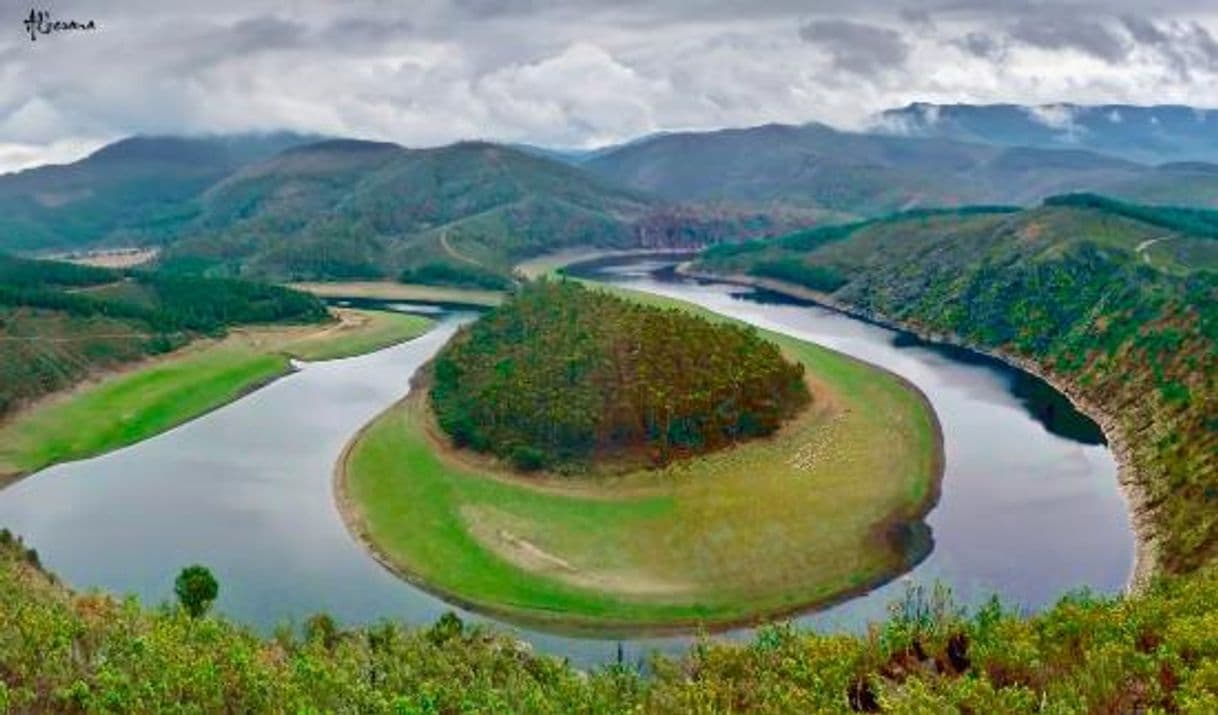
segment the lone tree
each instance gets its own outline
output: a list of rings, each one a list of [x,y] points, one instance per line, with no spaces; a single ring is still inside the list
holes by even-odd
[[[193,617],[198,618],[205,613],[217,597],[219,589],[218,583],[209,569],[199,564],[195,564],[183,569],[175,581],[175,592],[182,607]]]

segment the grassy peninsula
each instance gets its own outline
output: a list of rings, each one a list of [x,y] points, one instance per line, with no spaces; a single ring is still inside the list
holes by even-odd
[[[774,343],[783,358],[801,365],[813,401],[770,434],[653,468],[634,468],[618,474],[520,474],[498,459],[458,447],[436,421],[425,383],[372,423],[348,447],[337,472],[339,498],[349,524],[387,565],[406,577],[453,600],[513,619],[563,629],[614,631],[664,630],[736,623],[828,602],[893,577],[925,554],[928,545],[921,519],[938,494],[940,438],[933,414],[917,390],[895,376],[821,347],[758,330],[754,338]],[[716,320],[734,337],[743,328],[685,303],[622,292],[654,306]],[[595,291],[586,291],[596,302],[623,300]],[[699,351],[699,342],[684,342],[684,350]]]

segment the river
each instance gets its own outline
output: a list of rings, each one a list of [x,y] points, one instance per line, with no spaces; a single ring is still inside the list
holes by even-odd
[[[182,566],[197,562],[209,565],[222,585],[217,610],[265,631],[324,610],[348,626],[392,618],[425,625],[450,609],[475,622],[494,621],[454,608],[387,573],[348,534],[332,500],[332,468],[345,443],[363,425],[406,393],[412,372],[432,355],[470,314],[447,310],[431,333],[410,342],[356,358],[312,364],[221,409],[144,442],[96,458],[52,467],[0,491],[0,522],[38,549],[44,564],[74,587],[135,594],[150,604],[172,599],[172,581]],[[1042,381],[991,359],[931,344],[821,308],[750,289],[678,278],[664,260],[634,257],[583,271],[584,275],[686,300],[766,328],[805,338],[892,370],[913,382],[926,394],[942,422],[946,465],[940,502],[927,518],[935,536],[933,553],[910,573],[866,595],[794,620],[820,630],[857,629],[879,617],[910,583],[949,585],[960,603],[974,606],[996,593],[1009,605],[1036,610],[1077,587],[1108,593],[1121,591],[1132,569],[1134,546],[1127,505],[1116,484],[1116,465],[1097,427]],[[543,651],[565,656],[580,666],[641,657],[652,649],[678,653],[690,644],[686,637],[647,638],[620,642],[557,635],[500,624]],[[723,637],[749,637],[746,628]]]

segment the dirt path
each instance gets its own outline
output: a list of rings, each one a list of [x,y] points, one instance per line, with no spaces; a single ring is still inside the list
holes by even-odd
[[[446,231],[440,234],[439,242],[446,253],[455,259],[485,270],[484,265],[478,261],[457,251],[448,241],[448,232]]]
[[[1150,247],[1174,237],[1169,235],[1146,240],[1139,243],[1135,249],[1135,253],[1141,256],[1144,262],[1148,265],[1153,265],[1147,252]]]

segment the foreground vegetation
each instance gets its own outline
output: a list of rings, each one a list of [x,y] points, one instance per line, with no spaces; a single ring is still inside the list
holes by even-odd
[[[781,625],[762,628],[750,644],[703,642],[679,660],[655,657],[641,673],[632,662],[584,673],[494,632],[468,627],[449,615],[427,629],[388,623],[347,631],[322,614],[311,619],[299,630],[284,628],[267,640],[220,617],[195,618],[179,607],[144,608],[134,600],[69,592],[37,568],[37,556],[4,532],[0,534],[0,709],[15,712],[127,712],[572,713],[807,712],[982,713],[1213,712],[1218,709],[1217,577],[1209,571],[1187,580],[1165,581],[1138,599],[1107,599],[1076,595],[1029,619],[993,604],[966,618],[940,595],[914,591],[894,607],[892,617],[862,636],[801,633]]]
[[[709,321],[678,309],[661,309],[586,288],[575,282],[544,280],[526,284],[510,301],[463,330],[435,357],[430,398],[439,422],[458,446],[493,452],[524,471],[643,454],[648,463],[657,465],[769,434],[811,400],[803,379],[803,366],[785,361],[776,345],[760,338],[756,331],[736,324]]]
[[[897,575],[924,556],[930,546],[921,520],[937,495],[940,439],[932,412],[918,393],[897,377],[818,346],[771,333],[759,333],[806,369],[815,402],[772,435],[654,469],[642,468],[618,475],[518,475],[471,451],[454,451],[429,410],[425,384],[358,435],[340,464],[339,493],[347,523],[397,572],[457,601],[518,620],[557,627],[617,632],[724,624],[827,602]],[[713,314],[677,301],[634,294],[637,300],[710,318]],[[583,296],[580,288],[545,287]]]
[[[927,333],[945,335],[1024,361],[1070,387],[1076,397],[1098,407],[1105,416],[1105,431],[1125,436],[1116,452],[1132,466],[1141,497],[1133,504],[1143,537],[1153,538],[1164,570],[1190,572],[1218,558],[1218,309],[1218,261],[1212,212],[1132,205],[1087,195],[1049,200],[1044,207],[1018,212],[984,212],[971,215],[906,216],[708,253],[698,266],[703,270],[765,278],[773,264],[790,265],[782,281],[817,291],[853,310],[902,323]],[[828,273],[837,279],[827,286],[818,277]]]

